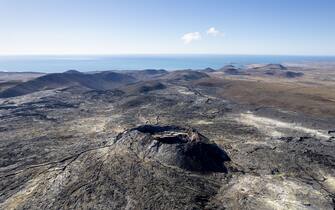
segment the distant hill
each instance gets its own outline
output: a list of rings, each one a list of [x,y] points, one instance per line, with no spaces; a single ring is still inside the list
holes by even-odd
[[[162,76],[168,74],[169,72],[163,69],[155,70],[157,69],[147,69],[143,70],[139,70],[129,71],[124,71],[120,73],[126,73],[126,74],[131,76],[137,79],[138,80],[143,80],[150,79]]]
[[[33,72],[10,72],[0,71],[0,82],[18,81],[27,81],[31,79],[32,79],[45,75],[45,73]]]
[[[287,67],[286,67],[281,64],[267,64],[267,65],[256,67],[252,68],[254,69],[263,70],[287,70]]]
[[[71,70],[63,73],[48,74],[26,82],[17,85],[13,87],[7,89],[0,93],[0,98],[14,97],[31,93],[38,91],[58,88],[74,86],[82,86],[88,88],[99,90],[105,90],[113,88],[119,86],[123,84],[128,84],[136,81],[136,79],[130,75],[112,72],[109,71],[92,74],[85,74],[75,70]]]
[[[243,75],[246,73],[240,69],[232,65],[227,65],[225,66],[218,70],[219,71],[221,71],[228,75]]]
[[[207,73],[216,72],[216,70],[212,68],[209,67],[204,69],[199,70],[199,71]]]
[[[191,70],[180,70],[176,71],[173,71],[161,78],[167,79],[169,81],[187,81],[198,80],[204,78],[208,78],[209,76],[209,75],[203,72]]]
[[[69,70],[64,72],[66,74],[81,74],[81,72],[76,70]]]
[[[134,84],[133,86],[125,87],[130,89],[134,93],[143,93],[154,90],[162,89],[166,86],[159,82],[154,82],[159,79],[171,82],[199,80],[197,79],[206,78],[210,77],[206,73],[192,70],[182,70],[169,72],[165,70],[146,69],[148,70],[128,71],[111,71],[97,72],[83,73],[76,70],[69,70],[63,73],[58,73],[48,74],[11,87],[0,92],[0,98],[5,98],[19,96],[39,91],[60,88],[72,87],[75,86],[88,88],[94,90],[110,90],[125,85]]]
[[[125,92],[129,94],[136,94],[147,93],[152,91],[165,89],[167,87],[161,82],[152,80],[150,81],[142,81],[132,84],[124,86],[120,89],[120,90]]]
[[[250,75],[257,76],[268,76],[275,77],[290,78],[294,78],[303,76],[304,74],[300,72],[297,72],[291,71],[286,67],[280,64],[267,64],[269,65],[258,66],[249,68],[246,70]]]

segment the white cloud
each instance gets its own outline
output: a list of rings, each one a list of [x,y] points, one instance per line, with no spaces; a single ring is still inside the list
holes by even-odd
[[[218,30],[214,27],[210,27],[207,31],[206,33],[209,35],[215,36],[222,35],[224,34]]]
[[[188,44],[192,42],[192,41],[201,40],[201,34],[198,32],[190,32],[192,33],[187,33],[182,36],[181,39],[185,42],[183,43]]]

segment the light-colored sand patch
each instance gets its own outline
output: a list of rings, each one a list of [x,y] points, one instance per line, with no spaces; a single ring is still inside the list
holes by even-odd
[[[283,132],[281,131],[286,130],[287,130],[295,132],[299,132],[303,133],[320,138],[330,138],[330,135],[327,134],[327,131],[323,130],[318,130],[310,128],[305,127],[297,124],[291,123],[289,123],[282,121],[270,118],[257,116],[252,113],[248,112],[249,113],[244,113],[240,114],[237,118],[237,121],[242,122],[242,123],[247,125],[256,127],[259,130],[267,135],[274,137],[279,137],[284,136]]]
[[[300,186],[296,183],[291,181],[284,180],[279,186],[278,183],[268,183],[265,185],[266,189],[269,193],[270,197],[261,197],[260,199],[265,205],[270,207],[272,209],[279,209],[277,210],[284,209],[305,209],[304,203],[309,204],[307,200],[301,200],[297,198],[297,194],[299,194],[301,190],[306,192],[310,191],[310,193],[318,196],[322,195],[319,192],[304,186]]]
[[[141,122],[139,123],[146,124],[158,124],[163,122],[161,121],[165,121],[163,119],[158,116],[144,116],[140,115],[139,114],[138,119]]]
[[[335,177],[333,176],[327,175],[329,176],[325,176],[326,180],[325,179],[324,184],[327,188],[327,189],[333,193],[335,193]]]
[[[18,97],[0,99],[0,104],[4,103],[6,101],[13,104],[18,105],[20,105],[24,103],[28,103],[33,102],[43,97],[46,97],[51,96],[56,94],[58,89],[54,89],[52,90],[47,90],[39,91],[21,96],[16,96]]]
[[[85,118],[70,122],[69,125],[68,129],[71,131],[76,131],[84,133],[95,133],[104,132],[109,121],[109,119],[105,117],[92,117],[90,118]]]
[[[146,116],[140,115],[139,114],[138,119],[142,124],[154,124],[158,123],[160,118],[157,118],[157,116]]]
[[[25,203],[33,193],[34,191],[38,186],[41,179],[41,177],[37,177],[27,182],[26,186],[21,190],[16,193],[7,199],[4,203],[0,204],[0,209],[9,209],[7,210],[17,209],[21,207],[21,205]]]
[[[194,92],[189,91],[187,88],[181,88],[177,90],[179,93],[186,95],[194,95]]]
[[[231,186],[227,189],[223,187],[223,191],[220,190],[219,194],[218,194],[216,199],[226,201],[226,203],[238,203],[242,199],[250,205],[250,209],[274,209],[278,210],[295,209],[308,209],[308,207],[312,207],[312,209],[319,209],[326,206],[328,210],[332,209],[332,201],[320,191],[307,184],[301,182],[297,180],[290,180],[269,175],[263,176],[245,175],[243,176],[234,178],[231,182]],[[241,202],[241,209],[245,209],[243,205]]]
[[[115,126],[117,127],[112,127],[111,130],[117,133],[121,133],[125,131],[126,129],[125,128],[120,126]]]
[[[243,144],[256,145],[270,146],[272,145],[268,143],[270,142],[264,141],[254,141],[251,140],[247,141]]]
[[[199,125],[210,125],[215,123],[211,121],[202,120],[199,120],[199,121],[194,122],[194,124]]]

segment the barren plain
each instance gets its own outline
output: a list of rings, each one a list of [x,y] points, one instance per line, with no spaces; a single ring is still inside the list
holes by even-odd
[[[0,73],[0,190],[0,209],[325,209],[334,210],[335,203],[335,63],[286,63],[285,64],[251,65],[244,68],[229,66],[219,69],[167,71],[163,70],[118,71],[84,73],[72,70],[63,73],[51,74],[12,74]]]

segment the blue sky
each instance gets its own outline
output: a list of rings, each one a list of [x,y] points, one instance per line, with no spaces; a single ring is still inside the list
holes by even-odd
[[[195,53],[214,54],[273,54],[296,55],[335,55],[335,0],[329,0],[0,0],[0,54],[157,54]]]

